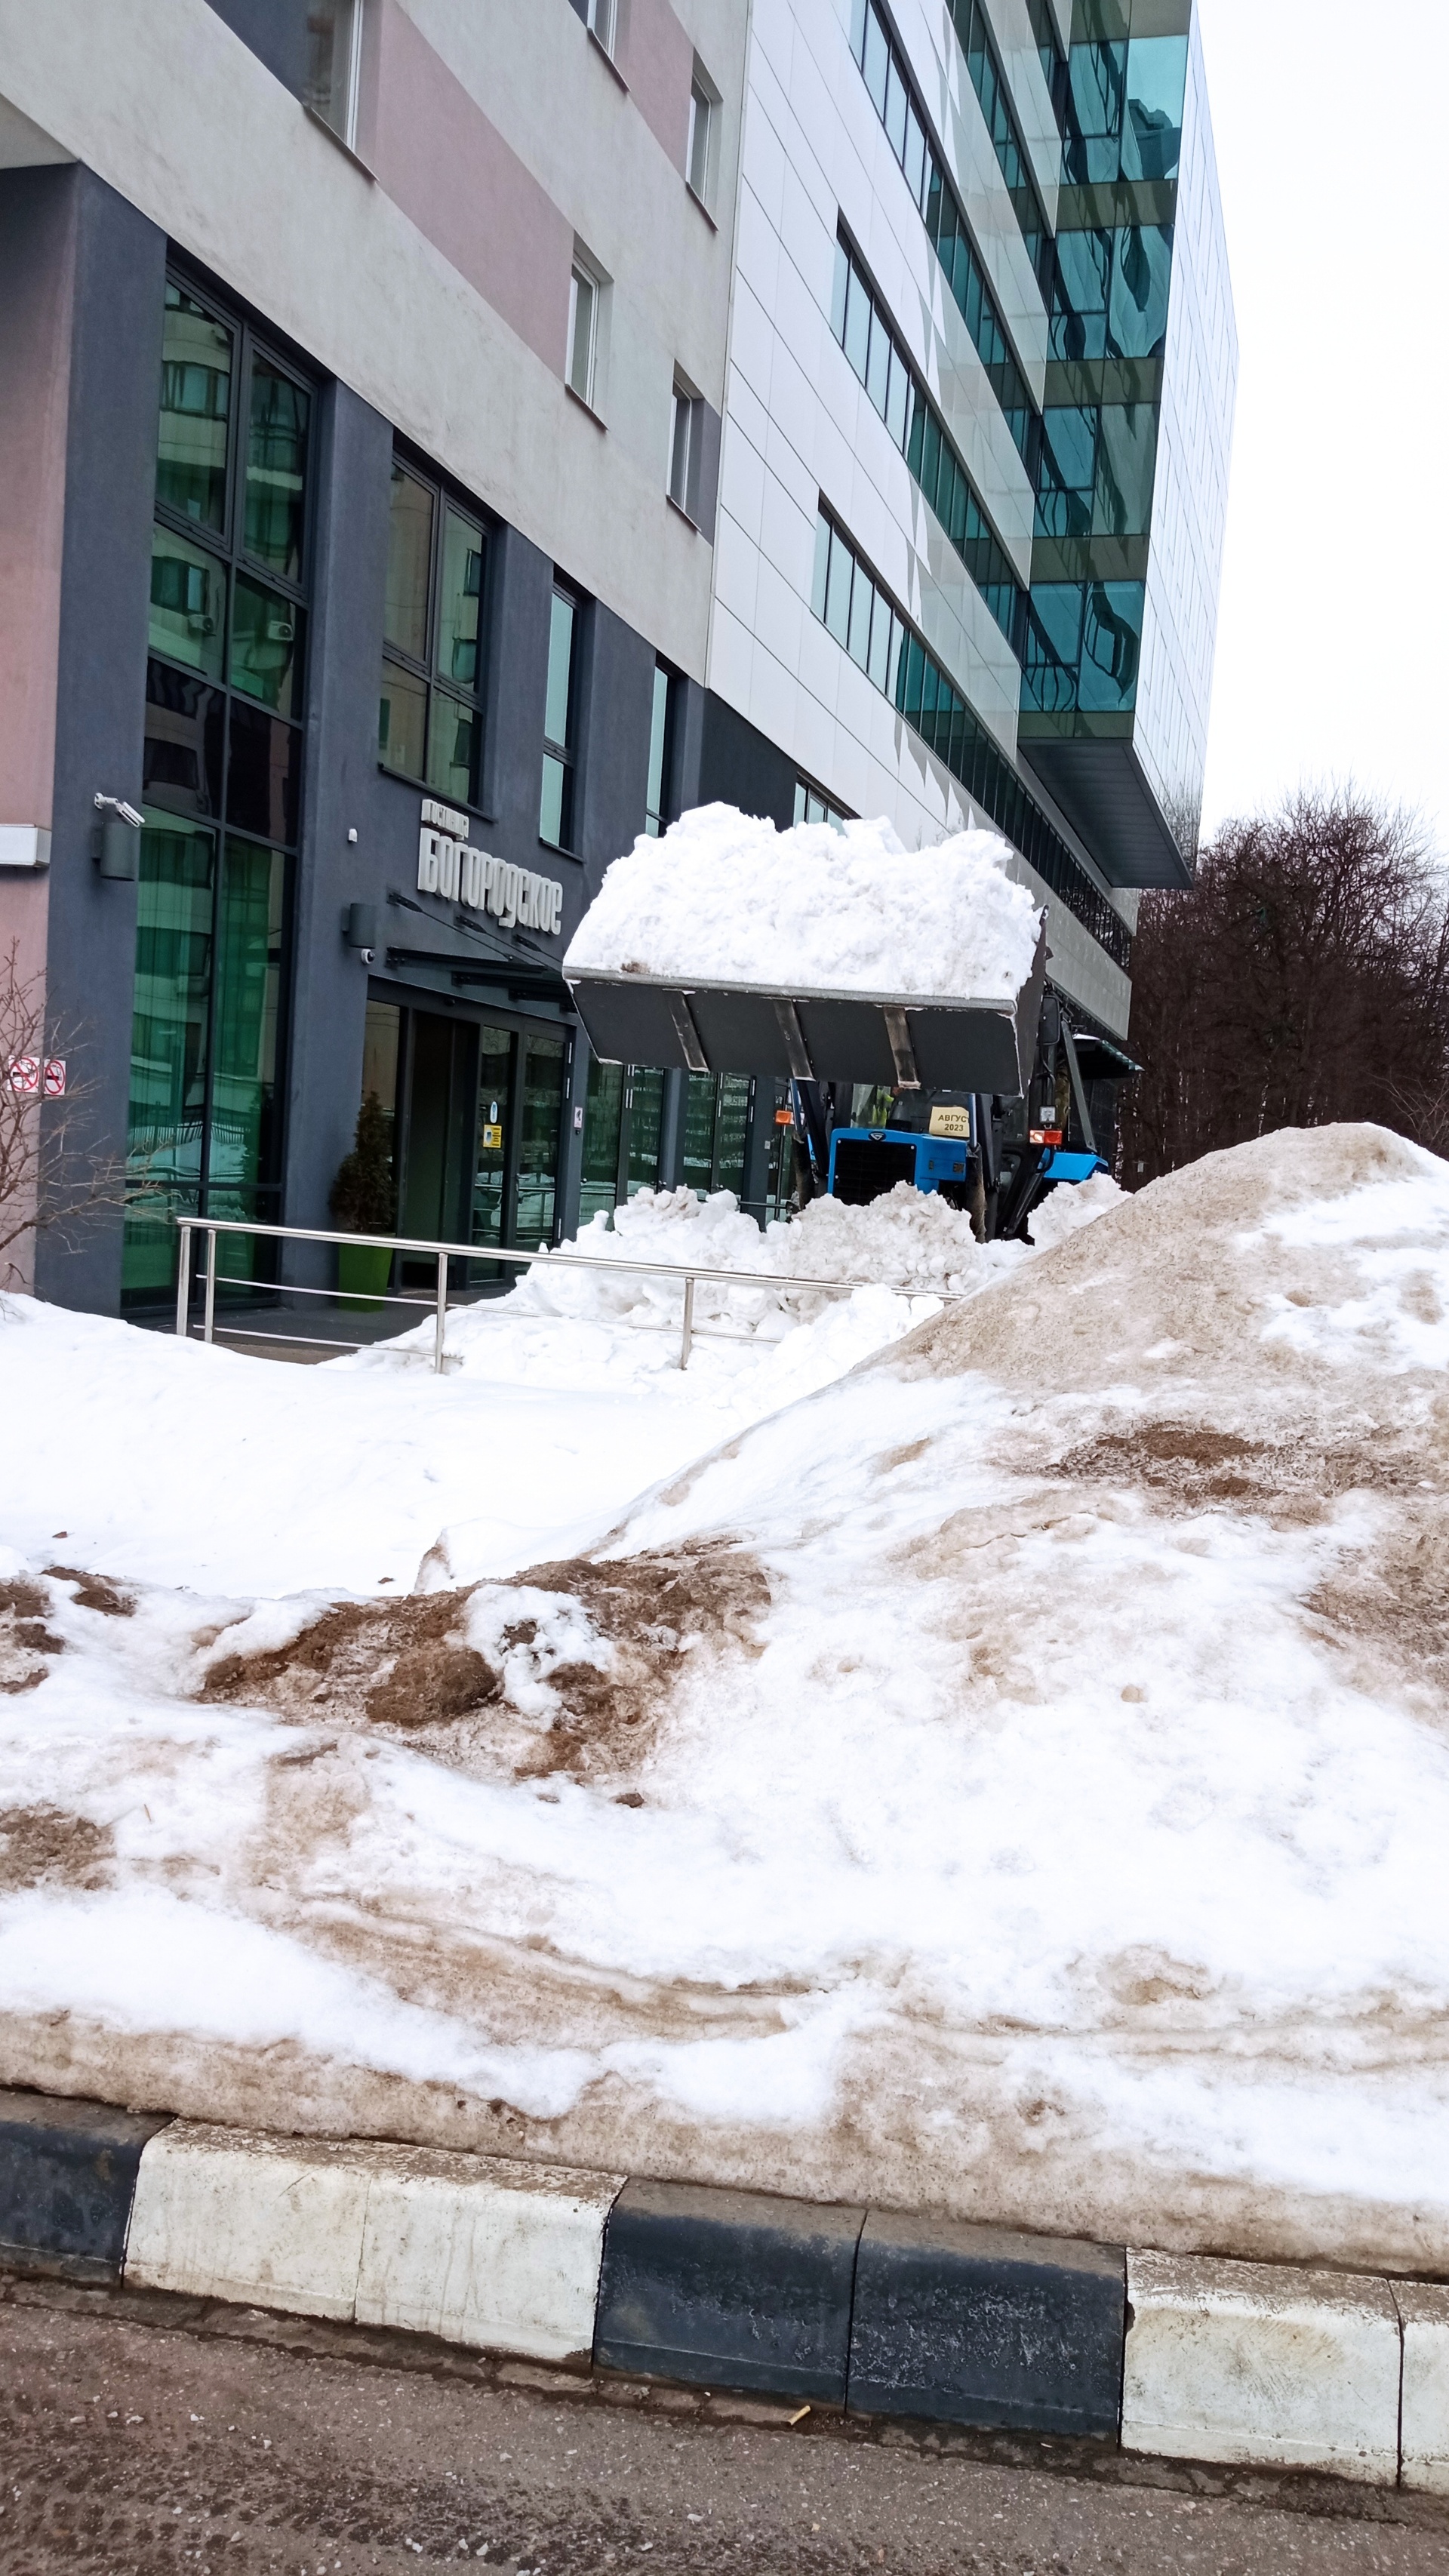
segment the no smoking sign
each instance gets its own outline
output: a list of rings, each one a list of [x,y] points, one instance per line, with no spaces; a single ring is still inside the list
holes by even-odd
[[[65,1095],[67,1088],[67,1065],[65,1059],[43,1059],[36,1055],[23,1053],[9,1059],[7,1070],[9,1086],[14,1093],[22,1097],[37,1097],[58,1098]]]

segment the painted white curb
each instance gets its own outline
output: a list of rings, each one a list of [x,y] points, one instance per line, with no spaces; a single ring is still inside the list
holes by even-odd
[[[1403,2369],[1401,2425],[1401,2480],[1406,2488],[1449,2494],[1449,2287],[1398,2281],[1392,2284],[1403,2327]]]
[[[1186,2459],[1319,2470],[1362,2482],[1393,2485],[1398,2473],[1400,2328],[1393,2295],[1386,2280],[1218,2260],[1129,2251],[1122,2447]]]
[[[349,2321],[428,2332],[459,2343],[557,2362],[587,2362],[591,2354],[605,2220],[625,2179],[381,2143],[315,2141],[178,2122],[152,2139],[141,2156],[124,2273],[132,2284]]]

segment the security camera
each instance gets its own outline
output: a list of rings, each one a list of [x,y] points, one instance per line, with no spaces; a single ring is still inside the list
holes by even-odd
[[[376,951],[371,947],[364,947],[357,952],[361,963],[366,967],[371,967],[375,961]]]

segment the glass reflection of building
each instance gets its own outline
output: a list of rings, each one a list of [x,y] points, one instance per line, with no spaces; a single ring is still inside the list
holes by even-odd
[[[311,393],[290,368],[254,344],[250,332],[174,279],[167,286],[160,390],[128,1148],[131,1182],[144,1193],[126,1222],[124,1293],[143,1300],[171,1286],[177,1212],[275,1218],[281,1185],[279,1041],[291,878],[300,822],[304,714],[306,509]],[[239,1240],[232,1265],[265,1272],[265,1254]]]
[[[1070,53],[1054,66],[1053,92],[1062,138],[1056,237],[1045,275],[1050,351],[1034,477],[1036,494],[1031,590],[1024,635],[1019,750],[1117,884],[1186,883],[1196,851],[1236,369],[1236,345],[1201,48],[1189,0],[1075,0]]]

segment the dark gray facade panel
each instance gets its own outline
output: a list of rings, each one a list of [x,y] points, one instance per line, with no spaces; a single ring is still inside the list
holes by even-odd
[[[498,827],[489,840],[504,856],[528,865],[536,864],[551,598],[554,574],[551,559],[515,530],[504,526],[489,537],[488,616],[489,651],[484,688],[484,734],[480,802],[489,823]]]
[[[793,824],[796,771],[793,760],[713,692],[700,691],[697,767],[688,805],[726,801],[752,816],[770,818],[782,829]]]
[[[69,1122],[83,1150],[120,1156],[126,1144],[137,906],[135,884],[101,879],[92,856],[97,791],[140,804],[151,537],[164,296],[165,235],[85,167],[32,176],[75,189],[75,288],[69,393],[48,957],[50,1007],[57,1022],[81,1033],[68,1049],[73,1075],[93,1087]],[[122,1223],[118,1209],[86,1225],[69,1250],[57,1234],[39,1236],[36,1259],[36,1292],[83,1311],[115,1312],[118,1303]]]
[[[589,610],[578,685],[577,749],[579,790],[576,801],[576,848],[584,864],[586,885],[591,899],[608,864],[632,847],[645,822],[652,699],[656,658],[650,643],[599,602]]]
[[[855,2253],[866,2213],[860,2208],[822,2207],[745,2191],[630,2180],[615,2203],[606,2227],[593,2358],[600,2367],[717,2387],[792,2395],[808,2402],[844,2405]]]
[[[1081,2438],[1112,2439],[1119,2428],[1127,2280],[1123,2249],[1033,2237],[942,2219],[872,2211],[861,2236],[856,2271],[848,2398],[852,2412],[889,2414],[982,2427],[1018,2428]]]
[[[271,73],[298,98],[302,96],[307,75],[308,53],[308,0],[209,0],[209,5]]]
[[[351,1144],[360,1097],[367,969],[342,936],[343,913],[353,902],[374,906],[384,921],[392,807],[377,769],[377,703],[387,554],[392,435],[389,424],[347,388],[333,385],[322,398],[316,469],[311,687],[307,731],[307,794],[295,905],[287,1094],[285,1220],[298,1225],[328,1226],[328,1194],[339,1163]],[[416,847],[416,799],[411,799],[402,848]],[[310,1261],[287,1272],[301,1279],[316,1265]]]
[[[139,2163],[146,2142],[168,2123],[167,2115],[133,2114],[104,2104],[0,2089],[0,2264],[13,2270],[40,2269],[99,2284],[120,2278]]]

